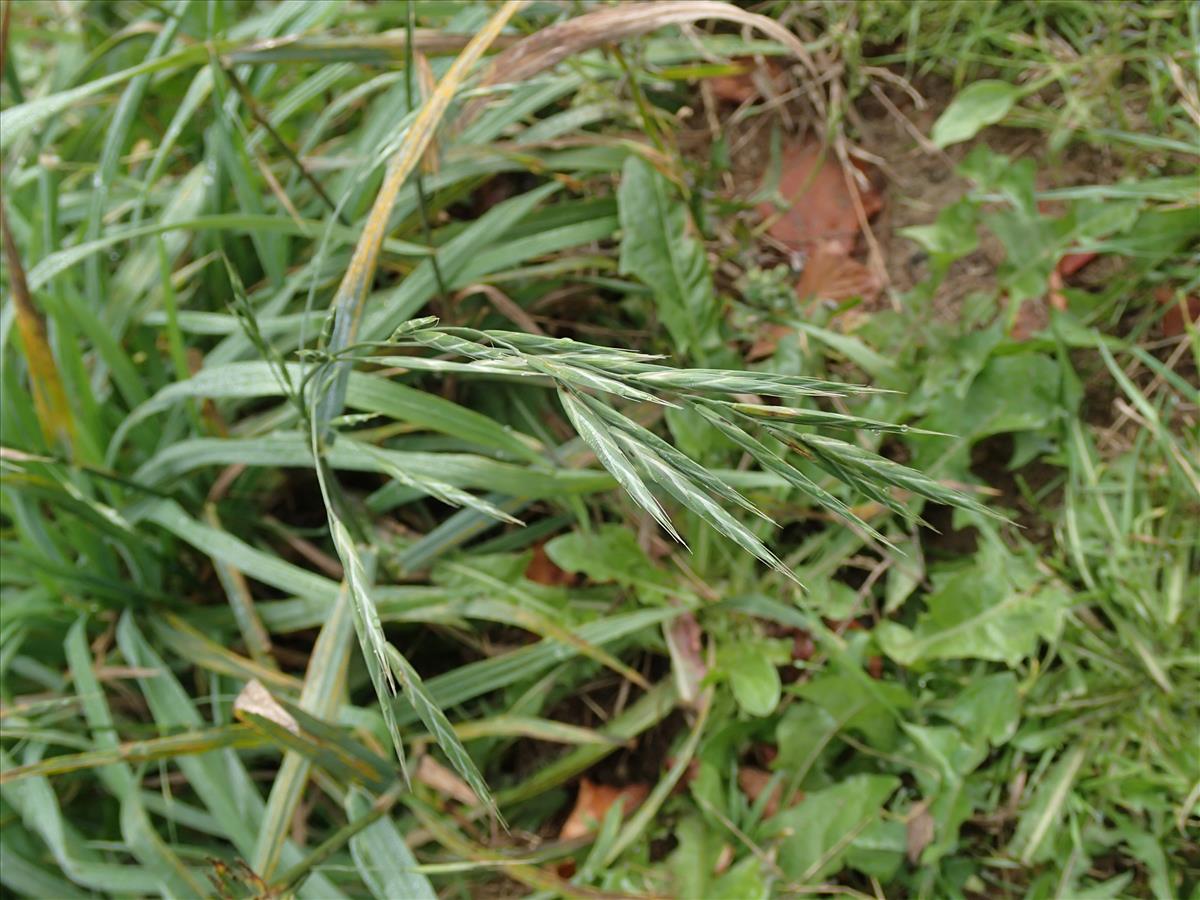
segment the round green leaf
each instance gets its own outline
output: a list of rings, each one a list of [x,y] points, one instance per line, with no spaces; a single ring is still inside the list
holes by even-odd
[[[935,123],[932,130],[932,140],[940,148],[972,138],[984,127],[1001,121],[1008,113],[1019,96],[1019,88],[1007,82],[996,80],[981,80],[970,85],[957,95]]]
[[[774,711],[780,699],[781,683],[777,670],[767,657],[753,650],[748,650],[738,654],[729,672],[730,681],[735,699],[741,709],[753,716],[767,716]]]

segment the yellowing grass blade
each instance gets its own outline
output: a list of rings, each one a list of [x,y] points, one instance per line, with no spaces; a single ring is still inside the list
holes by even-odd
[[[3,250],[8,269],[17,322],[28,366],[36,414],[48,447],[54,449],[62,445],[74,451],[74,423],[55,360],[48,342],[44,320],[32,301],[17,247],[8,224],[4,205],[0,201],[0,229],[3,233]]]
[[[386,174],[348,268],[333,300],[335,321],[328,350],[335,353],[354,342],[358,332],[366,297],[372,282],[390,214],[404,182],[420,161],[431,144],[439,124],[456,92],[474,65],[493,43],[512,16],[525,4],[525,0],[507,0],[457,57],[413,121],[403,145],[389,161]],[[349,369],[348,364],[342,363],[336,379],[323,398],[317,413],[319,431],[323,432],[329,421],[341,412]]]

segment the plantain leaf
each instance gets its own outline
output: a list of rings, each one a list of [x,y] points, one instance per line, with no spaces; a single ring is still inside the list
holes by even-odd
[[[985,127],[999,122],[1006,116],[1022,93],[1018,87],[1006,81],[984,79],[969,85],[954,98],[935,123],[932,130],[933,143],[941,148],[970,139]]]
[[[927,610],[919,617],[913,630],[894,622],[882,622],[875,632],[883,652],[905,666],[941,659],[983,659],[1002,662],[1013,668],[1036,651],[1039,641],[1057,636],[1070,598],[1062,588],[1047,582],[1030,566],[1006,550],[987,543],[968,564],[934,575],[935,590],[924,598]]]
[[[669,332],[679,353],[701,348],[710,341],[715,329],[718,310],[703,244],[689,232],[689,216],[686,206],[675,196],[670,182],[640,157],[632,154],[623,167],[618,199],[622,237],[620,253],[620,273],[635,275],[653,291],[658,316]]]
[[[773,817],[768,824],[767,835],[780,837],[779,864],[789,878],[803,884],[817,882],[841,870],[850,845],[862,831],[880,818],[883,805],[900,784],[899,778],[889,775],[854,775],[837,784],[810,794],[796,807],[784,811]]]

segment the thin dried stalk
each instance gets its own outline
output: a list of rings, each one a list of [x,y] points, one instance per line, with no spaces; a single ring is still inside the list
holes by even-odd
[[[815,77],[818,73],[805,45],[788,30],[771,19],[716,0],[661,0],[653,3],[629,2],[606,8],[558,23],[525,38],[496,57],[484,81],[485,85],[524,81],[573,55],[610,43],[614,43],[670,25],[686,24],[702,19],[722,19],[753,27],[790,49]]]

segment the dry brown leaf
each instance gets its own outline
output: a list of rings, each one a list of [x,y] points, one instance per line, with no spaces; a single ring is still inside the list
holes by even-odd
[[[584,777],[580,781],[575,805],[559,833],[560,840],[571,840],[583,837],[595,832],[609,810],[619,799],[623,803],[622,816],[629,816],[648,796],[650,788],[645,784],[635,784],[619,787],[597,784]]]
[[[776,94],[782,94],[786,89],[787,85],[784,71],[773,61],[766,61],[765,65],[760,65],[751,59],[740,59],[734,61],[742,66],[744,70],[736,74],[714,76],[706,80],[714,96],[718,100],[730,103],[741,104],[764,94],[760,84],[767,86]]]
[[[739,787],[751,803],[755,803],[770,784],[772,777],[771,773],[759,768],[748,766],[741,766],[738,771],[737,778]],[[776,784],[773,789],[765,805],[763,814],[765,818],[770,818],[779,810],[782,792],[782,784]]]
[[[703,659],[703,634],[692,612],[685,612],[664,624],[663,629],[671,660],[673,673],[681,701],[689,705],[695,705],[700,693],[700,684],[708,673],[708,668]]]
[[[1062,256],[1056,266],[1056,270],[1064,279],[1069,278],[1098,257],[1096,252],[1082,252],[1080,253],[1068,253]]]
[[[252,679],[244,687],[234,701],[234,714],[243,713],[257,715],[278,725],[295,734],[300,734],[300,726],[291,714],[281,706],[263,685],[256,679]]]
[[[1167,337],[1176,337],[1186,333],[1185,316],[1188,322],[1194,327],[1200,324],[1200,295],[1193,294],[1180,301],[1172,289],[1165,285],[1159,287],[1154,294],[1159,303],[1169,305],[1161,320],[1162,333]]]
[[[822,241],[806,261],[796,292],[801,301],[824,299],[838,301],[860,298],[869,302],[875,300],[884,287],[880,277],[865,265],[846,256],[841,241]]]
[[[534,546],[533,555],[523,576],[530,581],[540,584],[552,586],[571,585],[575,580],[574,576],[557,566],[547,555],[544,548],[544,542],[539,542]]]
[[[439,794],[472,807],[478,805],[478,798],[469,786],[458,776],[431,756],[427,754],[421,757],[416,770],[415,779],[431,788]]]
[[[812,254],[819,248],[830,254],[848,256],[853,250],[861,230],[855,206],[855,196],[842,169],[833,152],[810,140],[786,145],[782,153],[782,167],[778,192],[790,205],[781,215],[774,203],[764,202],[758,206],[759,214],[772,221],[768,229],[772,237],[794,250]],[[855,188],[855,192],[868,219],[878,213],[882,207],[882,197],[876,190]]]
[[[916,864],[919,860],[923,851],[933,840],[935,833],[935,821],[933,817],[928,811],[928,801],[922,801],[914,810],[907,822],[907,855],[910,862]]]

